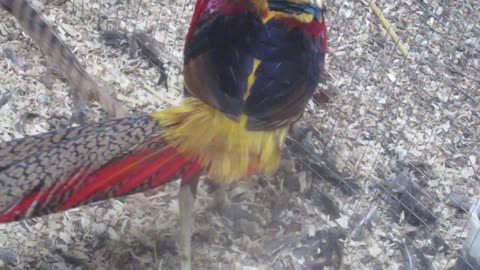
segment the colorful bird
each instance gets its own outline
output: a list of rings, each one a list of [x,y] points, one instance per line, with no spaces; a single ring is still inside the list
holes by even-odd
[[[319,81],[327,50],[327,32],[322,1],[304,0],[198,0],[186,39],[184,57],[185,98],[182,105],[149,115],[136,116],[24,138],[0,144],[0,223],[60,211],[86,203],[146,190],[181,177],[182,183],[179,197],[181,231],[179,245],[182,255],[181,270],[191,269],[190,238],[192,227],[192,212],[198,178],[203,173],[220,185],[256,174],[272,174],[277,169],[284,144],[291,125],[300,118]]]

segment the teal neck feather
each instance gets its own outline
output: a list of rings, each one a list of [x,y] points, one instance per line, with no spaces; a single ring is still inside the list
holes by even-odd
[[[321,16],[323,10],[315,4],[311,2],[300,3],[296,3],[291,1],[285,0],[268,0],[269,9],[275,11],[279,11],[292,14],[300,14],[305,13],[313,15],[315,19],[320,20]]]

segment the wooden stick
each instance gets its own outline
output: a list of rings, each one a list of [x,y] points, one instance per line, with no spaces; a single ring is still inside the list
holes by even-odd
[[[375,1],[371,1],[370,0],[369,5],[372,10],[372,11],[380,21],[384,28],[393,40],[395,44],[396,44],[402,55],[406,58],[408,58],[408,51],[398,37],[395,32],[394,29],[387,19],[384,17],[381,11],[376,5],[374,2]]]

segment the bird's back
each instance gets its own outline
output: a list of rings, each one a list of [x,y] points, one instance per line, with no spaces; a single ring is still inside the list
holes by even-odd
[[[194,96],[223,112],[233,119],[239,119],[242,114],[248,117],[246,128],[252,130],[268,130],[287,125],[294,121],[301,115],[308,100],[315,90],[324,61],[326,33],[325,25],[321,8],[308,1],[294,1],[276,0],[251,1],[243,0],[224,1],[218,0],[204,4],[200,0],[197,5],[185,47],[184,67],[186,89]]]

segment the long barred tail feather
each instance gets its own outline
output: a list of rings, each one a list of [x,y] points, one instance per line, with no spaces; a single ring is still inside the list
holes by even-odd
[[[28,0],[0,0],[0,7],[11,13],[22,27],[29,35],[35,43],[55,64],[59,66],[72,88],[79,93],[82,98],[87,101],[94,99],[98,101],[102,106],[111,116],[122,117],[129,115],[128,111],[114,98],[109,94],[107,89],[98,84],[95,78],[90,75],[84,68],[76,56],[56,33],[53,28],[49,25],[45,19],[33,6]]]
[[[148,115],[113,120],[104,123],[66,129],[24,138],[3,143],[0,143],[0,223],[62,211],[87,203],[139,192],[159,186],[178,177],[182,177],[185,182],[199,175],[203,171],[196,161],[180,153],[162,138],[165,128]]]

